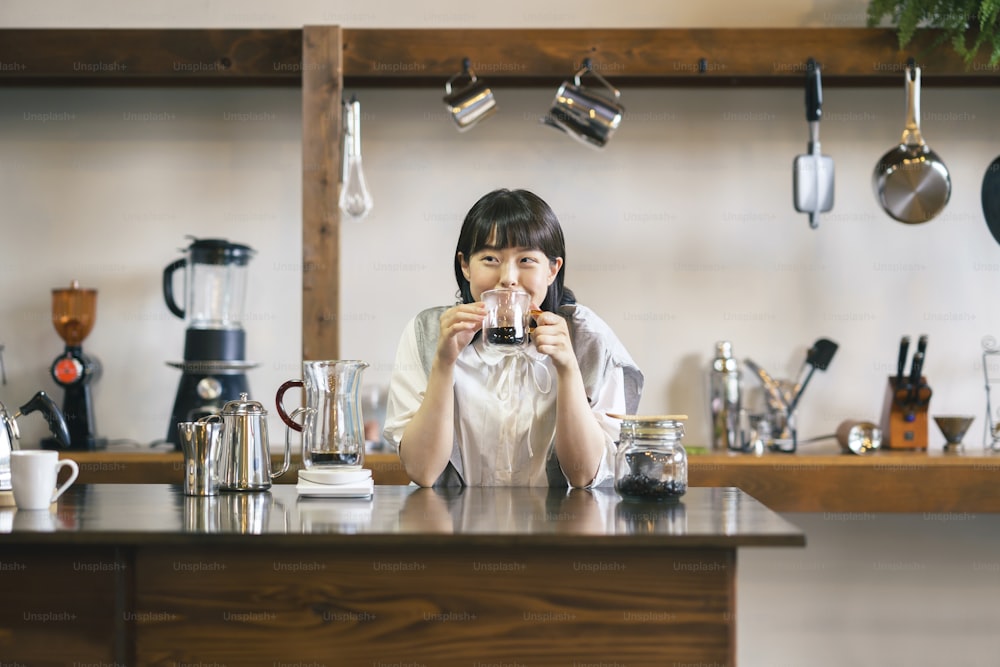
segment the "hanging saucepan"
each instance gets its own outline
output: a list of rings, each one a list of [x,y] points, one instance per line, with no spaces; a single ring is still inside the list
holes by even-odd
[[[920,68],[916,67],[911,58],[906,69],[907,117],[901,143],[884,155],[876,166],[873,176],[873,185],[876,196],[884,210],[893,218],[906,224],[917,224],[927,222],[938,214],[949,201],[951,190],[951,183],[948,169],[936,153],[929,148],[922,138],[919,125]]]
[[[981,193],[983,212],[989,229],[995,240],[1000,244],[1000,156],[989,165],[983,180]]]

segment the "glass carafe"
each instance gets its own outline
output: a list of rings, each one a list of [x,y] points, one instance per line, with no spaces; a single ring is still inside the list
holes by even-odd
[[[622,421],[615,468],[615,488],[621,497],[626,500],[661,501],[675,500],[684,494],[687,488],[687,455],[682,443],[684,431],[683,421],[687,416],[671,415],[646,417],[638,416],[624,416]]]
[[[278,413],[286,425],[286,443],[292,430],[302,431],[302,458],[304,468],[318,467],[325,468],[359,467],[363,464],[365,449],[365,437],[360,395],[362,372],[369,364],[363,361],[351,360],[303,361],[303,379],[286,381],[279,388],[275,397]],[[288,414],[282,405],[284,393],[289,389],[297,386],[305,389],[305,405]],[[302,425],[298,424],[294,419],[302,415]]]

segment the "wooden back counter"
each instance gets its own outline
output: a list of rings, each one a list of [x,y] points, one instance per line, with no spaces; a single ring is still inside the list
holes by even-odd
[[[845,455],[834,449],[814,448],[794,454],[769,453],[762,456],[722,453],[689,456],[689,482],[691,486],[738,487],[773,510],[783,512],[1000,512],[1000,455],[985,454],[979,446],[964,454],[881,451],[869,456]],[[77,452],[66,455],[80,463],[80,483],[181,483],[184,457],[178,452],[131,451]],[[397,456],[392,453],[373,453],[366,456],[365,466],[372,469],[376,484],[387,485],[407,484],[408,480]],[[295,483],[301,459],[295,458],[289,472],[274,481],[278,484]],[[275,466],[280,465],[280,457],[274,457]]]

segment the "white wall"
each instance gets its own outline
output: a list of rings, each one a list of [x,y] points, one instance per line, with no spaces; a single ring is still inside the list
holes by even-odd
[[[952,170],[953,198],[942,215],[926,225],[904,226],[881,213],[871,190],[871,173],[880,155],[899,141],[905,104],[900,88],[826,89],[822,147],[836,160],[837,204],[814,231],[792,205],[792,159],[807,149],[802,92],[794,89],[623,89],[627,118],[605,152],[591,151],[538,124],[553,90],[498,88],[499,114],[462,136],[448,123],[437,89],[357,89],[362,104],[364,164],[376,208],[367,221],[342,226],[342,357],[369,360],[368,385],[386,384],[400,328],[420,307],[452,301],[451,256],[461,219],[477,197],[496,186],[532,188],[552,204],[568,235],[568,284],[611,323],[647,374],[642,411],[690,413],[689,443],[703,442],[706,436],[703,372],[716,339],[730,338],[739,357],[751,357],[777,376],[795,377],[809,345],[822,335],[841,343],[829,371],[814,376],[801,405],[800,431],[804,437],[830,432],[844,418],[877,418],[900,335],[930,334],[927,374],[935,390],[931,413],[959,412],[977,415],[967,444],[980,447],[985,406],[980,339],[1000,334],[992,297],[1000,281],[1000,253],[984,222],[979,201],[983,173],[1000,149],[995,133],[1000,90],[924,88],[924,135]],[[298,374],[300,342],[301,111],[298,90],[73,89],[3,88],[0,92],[0,336],[9,379],[0,399],[15,407],[41,387],[61,397],[47,370],[62,346],[49,321],[50,290],[74,279],[99,290],[97,324],[84,348],[102,360],[105,374],[94,389],[98,426],[103,436],[146,444],[164,437],[180,372],[165,366],[183,355],[183,323],[169,314],[160,295],[160,275],[189,235],[226,237],[254,246],[247,323],[251,390],[271,410],[277,385]],[[295,27],[311,23],[339,23],[354,27],[863,26],[865,2],[673,3],[437,3],[433,8],[385,0],[357,4],[187,1],[161,4],[7,1],[0,6],[0,26],[13,27]],[[858,578],[840,565],[786,579],[760,551],[742,558],[741,601],[740,664],[798,664],[821,653],[833,664],[887,664],[914,642],[928,642],[940,619],[931,606],[908,626],[895,626],[889,642],[847,619],[857,604],[867,605],[872,576]],[[804,606],[815,620],[832,604],[831,630],[849,638],[831,646],[818,627],[792,626],[796,642],[787,643],[785,622],[759,623],[767,608]],[[834,523],[805,518],[811,547],[790,558],[846,562],[824,547],[852,537]],[[963,570],[959,590],[974,590],[997,572],[992,541],[967,536],[962,554],[992,567]],[[869,535],[857,537],[875,562],[900,560],[896,547]],[[989,628],[971,621],[949,636],[972,636],[972,648],[985,649]],[[889,615],[910,609],[913,600],[879,597],[879,608]],[[21,419],[26,444],[43,435],[40,418]],[[932,651],[908,655],[907,665],[940,664]],[[976,598],[967,619],[986,618],[991,604]],[[935,522],[906,530],[951,539]],[[272,445],[284,437],[272,409]],[[942,446],[941,435],[931,432],[932,449]]]

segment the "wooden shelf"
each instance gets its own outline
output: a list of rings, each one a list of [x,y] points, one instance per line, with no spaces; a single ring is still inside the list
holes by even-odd
[[[725,485],[738,487],[775,511],[790,512],[857,513],[951,513],[1000,512],[1000,494],[995,493],[1000,481],[1000,456],[954,455],[884,451],[871,456],[797,454],[793,455],[773,454],[757,457],[747,455],[711,454],[689,457],[689,483],[693,486],[714,486],[724,481]]]
[[[549,85],[567,78],[589,57],[595,69],[619,85],[802,85],[806,60],[811,56],[822,64],[825,85],[897,85],[907,57],[917,58],[927,82],[969,85],[1000,84],[1000,67],[990,67],[985,56],[968,68],[947,46],[932,48],[937,33],[925,30],[906,51],[899,50],[895,32],[889,29],[850,28],[588,29],[358,29],[311,25],[304,29],[4,29],[0,30],[0,83],[15,84],[281,85],[298,86],[310,64],[303,59],[304,31],[337,31],[342,43],[342,77],[351,86],[443,85],[445,79],[461,70],[462,59],[467,56],[478,75],[500,85]]]
[[[869,457],[835,454],[823,455],[801,454],[791,455],[771,454],[760,457],[730,454],[691,455],[689,459],[689,484],[695,487],[737,486],[773,510],[783,512],[861,513],[949,513],[1000,512],[1000,456],[938,455],[915,452],[881,452]],[[80,468],[79,483],[182,483],[183,459],[179,452],[162,453],[75,452],[63,455],[78,461]],[[377,453],[367,455],[365,466],[372,469],[376,484],[407,484],[408,480],[396,454]],[[301,461],[295,458],[289,472],[276,480],[275,484],[294,484]],[[275,469],[280,465],[280,457],[273,457]]]
[[[2,29],[0,33],[0,84],[84,85],[145,84],[152,85],[263,85],[272,84],[300,86],[302,76],[302,30],[92,29]]]
[[[898,85],[908,57],[916,58],[926,81],[971,85],[1000,83],[1000,67],[989,67],[985,57],[969,68],[948,48],[931,48],[938,33],[929,30],[921,34],[905,52],[899,50],[895,32],[888,29],[848,28],[788,29],[625,29],[411,30],[344,29],[344,74],[346,82],[355,85],[399,84],[408,83],[438,85],[461,69],[462,57],[469,57],[474,72],[493,83],[549,84],[569,78],[587,57],[592,59],[595,69],[618,85],[803,85],[807,58],[812,57],[822,64],[824,85]]]

